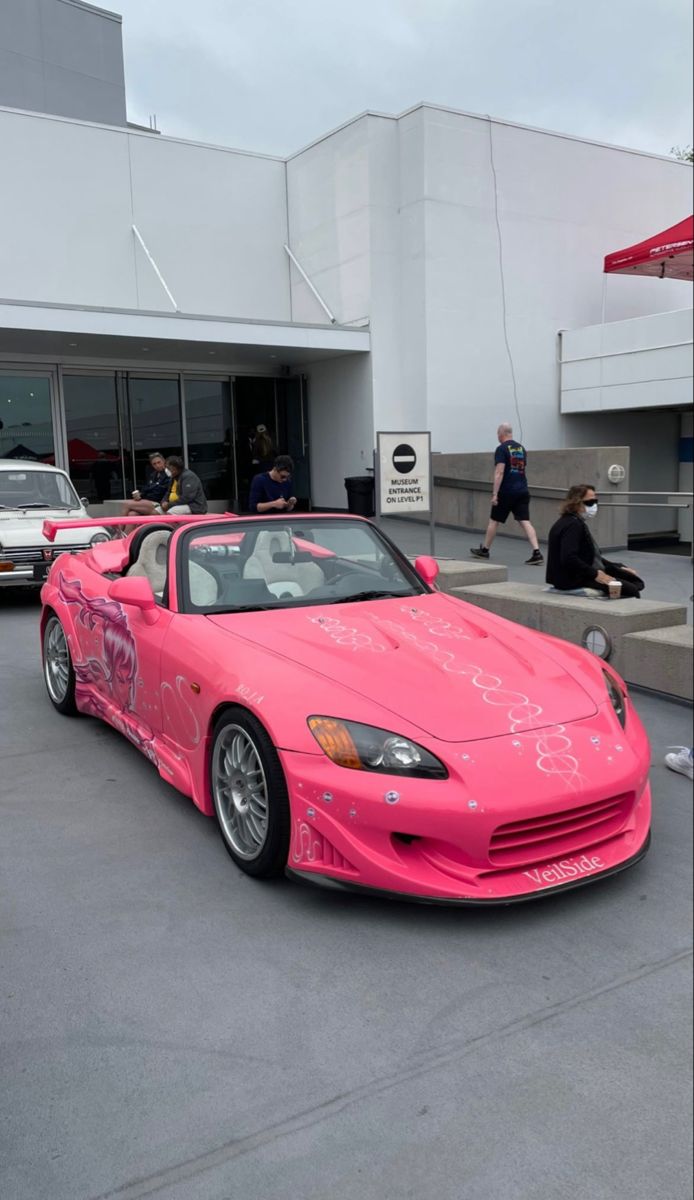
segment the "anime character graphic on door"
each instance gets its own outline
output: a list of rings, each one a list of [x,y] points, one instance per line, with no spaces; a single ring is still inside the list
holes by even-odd
[[[58,580],[58,589],[61,600],[67,605],[77,607],[76,623],[79,646],[73,647],[73,663],[76,679],[75,698],[80,711],[105,720],[126,736],[156,765],[157,757],[154,747],[154,732],[135,709],[136,690],[139,683],[137,646],[122,604],[103,597],[86,595],[79,580],[69,580],[61,573]]]

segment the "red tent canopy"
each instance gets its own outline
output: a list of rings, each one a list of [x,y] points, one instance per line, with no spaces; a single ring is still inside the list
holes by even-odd
[[[694,276],[694,215],[642,242],[607,255],[604,261],[604,272],[609,273],[627,273],[692,280]]]

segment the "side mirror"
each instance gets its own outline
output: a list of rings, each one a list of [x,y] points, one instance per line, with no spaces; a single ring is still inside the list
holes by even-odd
[[[108,589],[109,598],[120,603],[140,609],[146,622],[152,625],[158,618],[158,609],[150,581],[145,576],[125,576],[112,581]]]
[[[433,586],[439,573],[439,567],[437,561],[433,557],[427,556],[419,556],[414,563],[415,570],[428,586]]]

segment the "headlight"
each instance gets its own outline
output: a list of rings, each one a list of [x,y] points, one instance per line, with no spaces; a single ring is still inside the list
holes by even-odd
[[[607,689],[611,702],[622,728],[625,728],[626,716],[626,697],[614,679],[607,671],[603,671]]]
[[[443,779],[449,777],[446,767],[432,754],[409,739],[379,728],[323,716],[312,716],[307,720],[310,730],[323,751],[336,764],[346,768],[415,777]]]
[[[102,543],[110,540],[110,536],[104,532],[100,532],[95,534],[90,540],[90,545],[93,546],[99,543]]]

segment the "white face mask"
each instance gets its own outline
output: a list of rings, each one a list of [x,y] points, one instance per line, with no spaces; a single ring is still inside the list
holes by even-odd
[[[587,518],[591,519],[596,517],[598,513],[598,505],[595,501],[584,505],[585,515]]]

